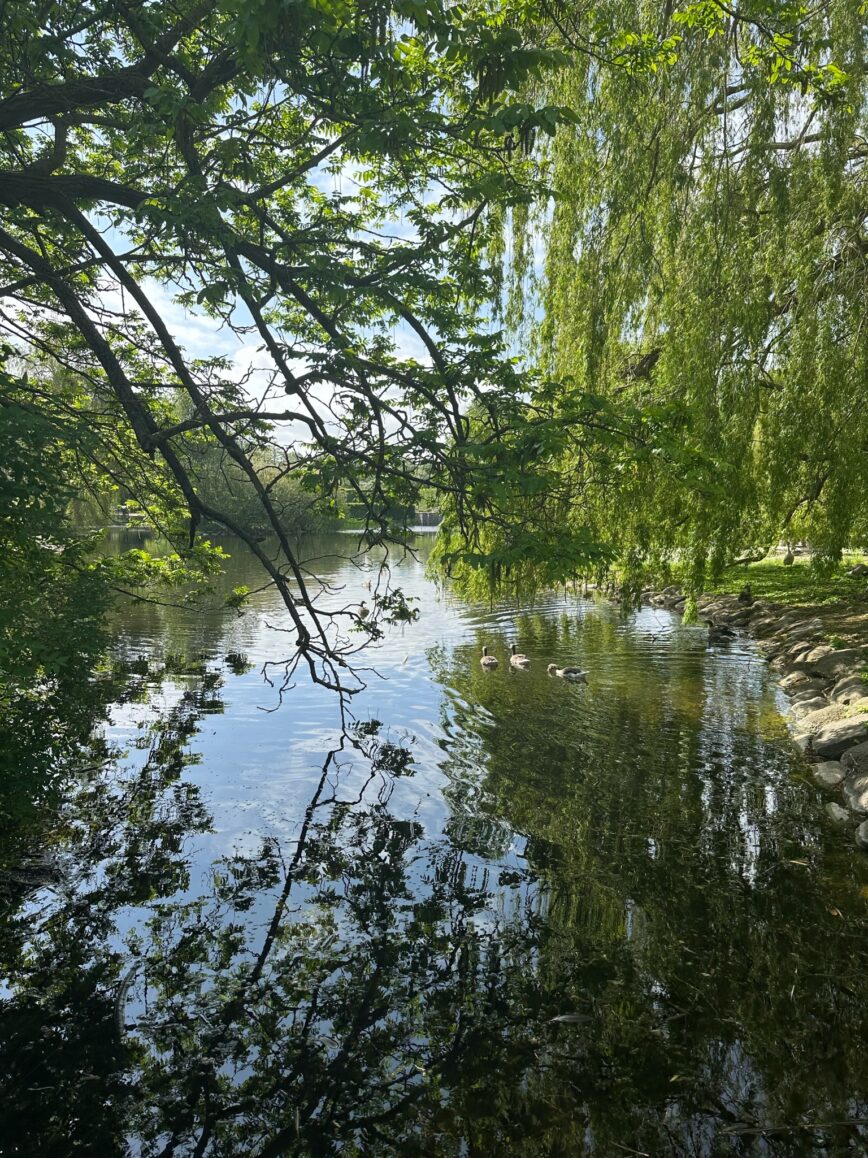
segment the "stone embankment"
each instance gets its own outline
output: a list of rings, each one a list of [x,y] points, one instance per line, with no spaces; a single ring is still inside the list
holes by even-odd
[[[863,818],[856,831],[856,842],[868,850],[868,777],[868,646],[839,646],[841,639],[830,639],[829,621],[804,609],[758,600],[748,603],[745,598],[727,595],[702,597],[698,602],[699,614],[714,640],[739,630],[759,640],[759,648],[778,675],[780,686],[789,698],[789,721],[793,738],[809,762],[814,781],[823,789],[838,795],[844,803],[830,802],[826,808],[832,818],[842,822]],[[646,595],[651,604],[682,612],[686,599],[675,586]]]

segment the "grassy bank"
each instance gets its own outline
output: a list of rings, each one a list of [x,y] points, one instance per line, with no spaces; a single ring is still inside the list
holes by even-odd
[[[865,562],[865,556],[848,556],[847,561],[828,576],[819,576],[807,558],[798,558],[792,566],[784,566],[780,558],[729,569],[710,590],[722,594],[736,594],[749,582],[755,598],[777,603],[788,607],[805,608],[805,617],[816,617],[822,619],[825,640],[837,648],[868,643],[868,578],[847,576],[847,570],[858,562]]]
[[[864,576],[860,578],[847,576],[847,570],[859,562],[865,561],[865,556],[851,556],[829,576],[820,576],[811,565],[808,557],[798,557],[792,566],[783,566],[782,559],[766,560],[755,564],[730,568],[710,590],[716,593],[739,593],[746,583],[750,583],[754,597],[793,606],[828,607],[838,604],[862,604],[868,608],[868,582]]]

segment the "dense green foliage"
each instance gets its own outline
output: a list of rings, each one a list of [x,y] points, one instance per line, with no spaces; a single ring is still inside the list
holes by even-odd
[[[471,443],[464,411],[473,398],[517,406],[523,384],[487,321],[492,284],[482,257],[490,206],[522,200],[533,186],[533,162],[515,160],[510,129],[527,141],[541,123],[551,129],[566,115],[558,108],[513,100],[518,88],[563,56],[521,40],[521,15],[504,2],[493,6],[312,0],[298,4],[85,2],[22,4],[9,10],[0,41],[0,261],[6,305],[1,326],[20,352],[86,384],[100,468],[181,550],[204,527],[220,527],[244,539],[282,595],[298,635],[294,656],[317,682],[353,691],[344,663],[357,617],[323,599],[315,578],[302,572],[282,516],[288,482],[326,505],[347,494],[364,512],[369,542],[395,541],[390,512],[413,506],[422,488],[453,495],[465,526],[478,514],[465,500],[467,476],[478,467],[503,475],[488,449]],[[220,353],[184,350],[184,335],[164,317],[170,304],[209,318]],[[255,345],[258,366],[240,370],[232,352]],[[30,403],[55,416],[58,402],[35,390]],[[276,550],[261,545],[265,533],[276,538]]]
[[[693,584],[743,553],[760,555],[780,538],[809,538],[822,560],[837,560],[842,547],[868,538],[868,385],[866,179],[865,5],[846,0],[804,6],[749,0],[732,6],[713,0],[681,6],[612,2],[576,8],[550,5],[550,20],[537,31],[544,43],[571,51],[571,65],[543,78],[546,98],[568,107],[575,116],[544,149],[553,195],[504,219],[507,315],[553,388],[542,393],[549,415],[568,419],[577,406],[597,406],[619,436],[588,446],[585,432],[563,449],[544,447],[552,480],[531,520],[536,528],[562,528],[565,543],[579,529],[608,549],[628,573],[659,569],[677,559]],[[602,30],[620,28],[631,34],[606,40]],[[516,544],[510,527],[497,540]],[[523,525],[527,514],[524,500],[516,508]]]
[[[71,535],[64,513],[70,492],[57,483],[69,448],[41,415],[9,403],[0,407],[0,461],[2,465],[4,508],[0,529],[0,712],[0,783],[6,790],[10,776],[20,783],[33,779],[41,793],[54,780],[53,774],[87,740],[94,721],[94,698],[87,693],[91,668],[102,645],[102,619],[108,592],[105,584],[84,559],[85,544]],[[8,818],[0,814],[0,828],[6,830]],[[20,792],[8,799],[21,799]]]
[[[127,673],[102,659],[107,637],[105,614],[116,591],[152,598],[173,598],[194,608],[210,596],[208,585],[221,561],[221,552],[204,541],[181,555],[168,550],[157,556],[137,548],[106,556],[95,552],[97,535],[82,533],[71,518],[76,496],[111,479],[101,466],[116,454],[129,454],[122,427],[117,439],[95,419],[90,397],[78,386],[32,381],[0,371],[0,489],[3,505],[0,520],[0,838],[4,862],[15,863],[19,851],[21,813],[54,807],[70,778],[102,755],[100,741],[91,739],[109,704],[123,694]],[[127,458],[127,478],[135,478],[134,456]]]
[[[398,513],[435,499],[446,512],[439,564],[472,588],[526,591],[618,566],[634,585],[676,562],[694,589],[740,553],[761,553],[779,537],[809,537],[825,562],[868,533],[863,496],[866,484],[864,5],[830,0],[810,8],[755,0],[638,6],[613,0],[573,8],[549,3],[368,3],[124,5],[89,0],[78,5],[17,5],[4,27],[0,220],[5,334],[39,372],[26,393],[31,412],[72,427],[90,493],[127,501],[183,553],[215,527],[243,538],[283,596],[298,638],[289,669],[301,662],[314,680],[348,691],[355,687],[345,665],[361,623],[300,567],[290,533],[351,505],[369,543],[401,543]],[[185,350],[181,327],[208,319],[220,353]],[[254,344],[259,361],[245,369],[233,354]]]

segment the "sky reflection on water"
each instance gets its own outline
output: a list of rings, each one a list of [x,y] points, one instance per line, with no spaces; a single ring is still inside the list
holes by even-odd
[[[389,631],[371,656],[379,674],[354,704],[357,725],[341,737],[333,696],[301,682],[278,710],[259,669],[281,655],[282,609],[264,592],[243,615],[190,615],[151,606],[128,607],[117,615],[118,657],[205,656],[213,677],[162,675],[139,701],[113,707],[105,738],[127,753],[70,799],[50,841],[71,871],[9,909],[1,947],[11,979],[0,1019],[0,1046],[8,1064],[6,1153],[565,1155],[851,1154],[864,1152],[866,1104],[865,862],[831,823],[786,736],[765,666],[747,642],[709,651],[703,634],[652,608],[625,617],[606,603],[553,594],[528,607],[466,605],[426,579],[422,561],[407,559],[394,577],[423,611],[419,622]],[[365,573],[335,560],[329,579],[360,601]],[[549,661],[591,669],[587,688],[547,677]],[[530,672],[512,672],[506,662],[511,642],[534,658]],[[250,563],[236,556],[227,582],[251,582]],[[502,661],[493,674],[478,665],[483,644]],[[223,660],[241,652],[253,666],[238,676]],[[317,554],[345,548],[346,539],[310,543]]]

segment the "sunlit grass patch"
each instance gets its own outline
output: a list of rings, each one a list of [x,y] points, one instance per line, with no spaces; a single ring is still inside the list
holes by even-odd
[[[749,582],[755,598],[791,605],[806,605],[819,606],[832,604],[868,601],[868,584],[865,577],[849,577],[847,572],[861,557],[850,557],[833,572],[826,575],[819,574],[807,557],[798,558],[791,566],[784,566],[781,558],[748,565],[730,568],[711,589],[717,593],[737,593]]]

